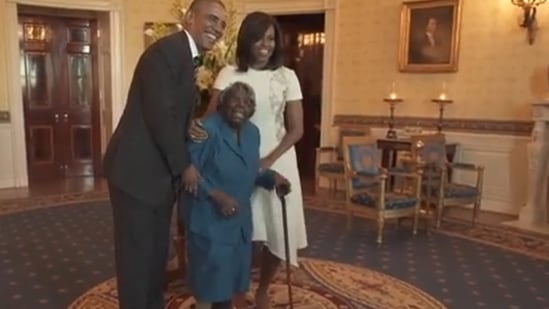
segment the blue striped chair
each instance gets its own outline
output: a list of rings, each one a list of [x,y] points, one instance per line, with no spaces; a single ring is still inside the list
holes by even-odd
[[[473,205],[472,220],[473,227],[476,223],[481,204],[482,196],[484,168],[483,166],[467,163],[447,162],[446,143],[444,134],[438,134],[426,135],[412,136],[412,161],[421,163],[424,172],[422,194],[422,199],[426,205],[429,212],[433,205],[436,211],[435,216],[436,223],[435,224],[436,228],[440,227],[442,217],[444,208],[451,206],[458,206]],[[451,170],[455,171],[458,170],[467,171],[475,174],[476,182],[473,184],[466,184],[454,182],[447,174]]]
[[[320,178],[326,178],[329,182],[329,187],[335,195],[337,191],[337,182],[344,180],[343,154],[342,147],[342,141],[345,136],[365,136],[370,135],[370,128],[363,126],[342,126],[338,128],[338,142],[336,146],[319,147],[316,149],[315,166],[315,192],[317,192],[320,185]]]
[[[362,137],[343,137],[345,181],[347,192],[346,204],[347,218],[347,228],[351,229],[353,216],[357,216],[376,220],[378,229],[376,242],[380,245],[383,241],[383,228],[386,220],[409,217],[413,218],[413,235],[417,234],[417,228],[421,199],[421,192],[422,170],[418,169],[411,172],[398,172],[396,176],[407,178],[411,180],[411,190],[395,192],[387,191],[387,178],[394,174],[381,167],[381,152],[378,148],[376,139],[370,136]]]

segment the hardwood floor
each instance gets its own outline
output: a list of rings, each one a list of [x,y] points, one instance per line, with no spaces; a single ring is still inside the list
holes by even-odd
[[[28,187],[14,188],[0,189],[0,201],[41,197],[48,196],[78,193],[93,192],[105,192],[107,189],[106,181],[103,179],[96,179],[92,177],[76,177],[62,180],[52,183],[34,184]]]
[[[39,184],[34,184],[28,187],[20,188],[16,188],[0,189],[0,215],[40,208],[56,206],[74,203],[102,200],[108,200],[107,182],[103,179],[95,179],[91,177],[78,177],[54,182]]]

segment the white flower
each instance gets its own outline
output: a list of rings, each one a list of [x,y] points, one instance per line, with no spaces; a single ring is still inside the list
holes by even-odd
[[[144,32],[145,35],[152,37],[154,37],[156,33],[155,32],[152,28],[147,28]]]
[[[224,41],[225,40],[222,40],[217,43],[219,49],[224,53],[226,52],[228,47],[227,46]]]
[[[201,66],[196,70],[195,74],[196,76],[196,83],[199,89],[202,90],[209,90],[214,81],[214,75],[212,71],[207,69],[203,66]]]

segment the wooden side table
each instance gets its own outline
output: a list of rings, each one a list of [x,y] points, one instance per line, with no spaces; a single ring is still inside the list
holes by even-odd
[[[378,148],[382,150],[382,166],[386,168],[390,168],[395,166],[397,162],[397,153],[400,151],[411,151],[412,146],[411,139],[390,139],[382,138],[377,140]],[[457,149],[457,143],[447,143],[446,146],[447,158],[448,162],[453,162]],[[451,179],[451,175],[452,171],[450,169],[448,172],[448,178]]]

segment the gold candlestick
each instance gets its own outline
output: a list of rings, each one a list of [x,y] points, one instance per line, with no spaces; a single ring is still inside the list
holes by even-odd
[[[432,99],[431,101],[438,104],[439,106],[439,117],[437,125],[437,130],[439,133],[442,131],[443,123],[443,117],[445,106],[445,105],[453,103],[453,100],[449,98],[446,88],[446,83],[444,82],[442,86],[442,91],[437,98]]]
[[[383,99],[383,101],[389,103],[390,108],[389,123],[388,121],[389,128],[386,135],[386,138],[391,139],[395,139],[397,138],[397,134],[395,129],[394,128],[394,112],[395,106],[399,103],[403,102],[403,98],[400,98],[397,94],[395,90],[395,82],[392,82],[391,90],[389,94],[386,98]]]

